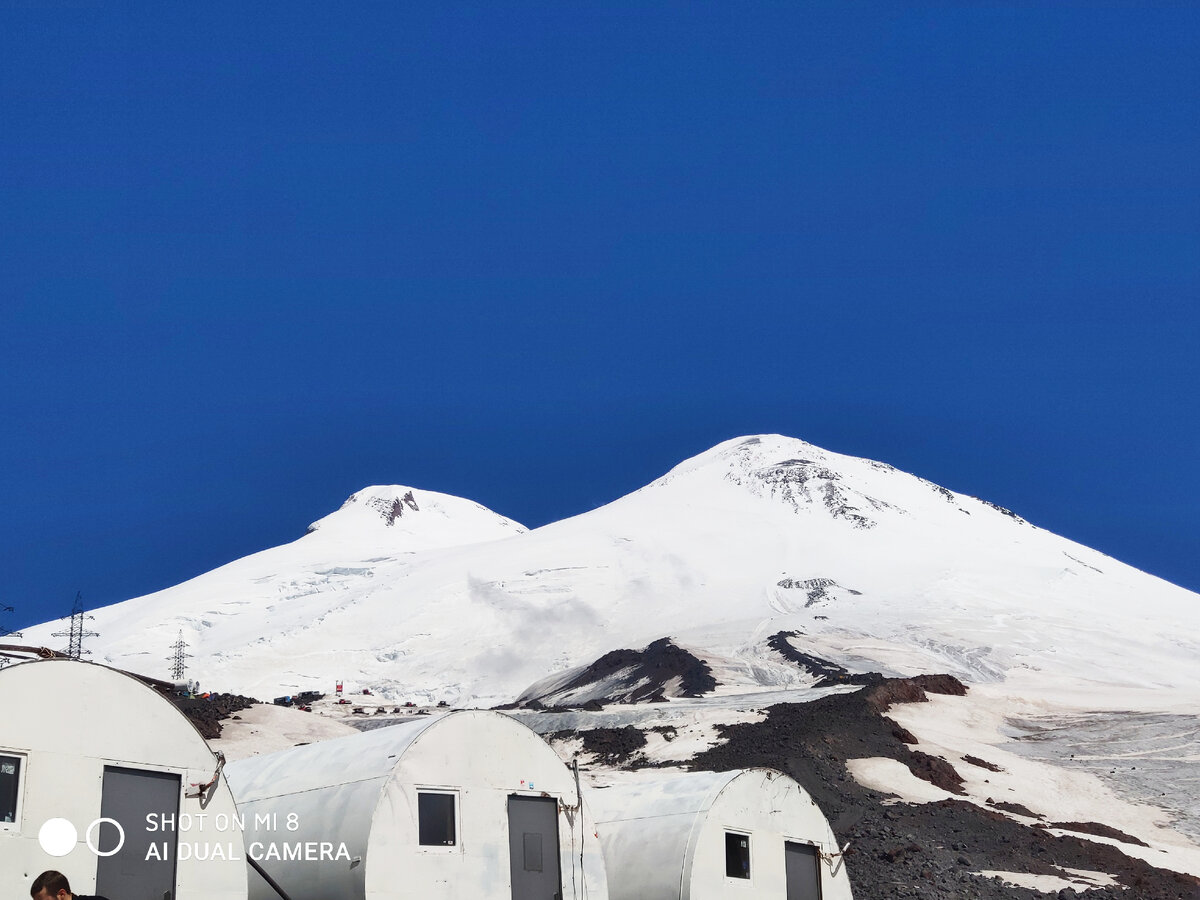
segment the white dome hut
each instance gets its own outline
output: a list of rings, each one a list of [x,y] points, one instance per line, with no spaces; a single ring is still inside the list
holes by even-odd
[[[94,663],[60,658],[19,663],[0,669],[0,896],[28,898],[31,883],[43,870],[57,870],[67,876],[73,892],[133,900],[246,900],[247,874],[235,804],[219,768],[221,764],[198,731],[167,697],[132,675]]]
[[[588,791],[587,797],[595,815],[606,862],[611,900],[797,900],[851,900],[851,888],[833,833],[815,801],[790,777],[769,769],[757,768],[717,773],[700,772],[662,779],[640,780]]]
[[[404,896],[426,900],[607,900],[603,855],[573,774],[539,736],[512,718],[490,711],[457,711],[231,763],[228,769],[230,783],[246,821],[246,852],[295,900],[381,900]],[[255,874],[249,891],[255,900],[277,900],[277,893]]]

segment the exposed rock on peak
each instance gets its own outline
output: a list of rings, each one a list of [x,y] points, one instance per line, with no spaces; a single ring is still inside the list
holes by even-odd
[[[413,491],[409,490],[401,497],[393,497],[389,500],[383,497],[373,497],[368,501],[368,505],[379,512],[388,526],[394,525],[396,519],[402,517],[406,507],[419,513],[419,507],[414,498]]]
[[[431,491],[423,491],[400,485],[369,486],[351,495],[338,510],[310,525],[307,533],[362,542],[364,546],[381,545],[389,549],[422,550],[497,539],[523,533],[527,530],[519,524],[471,500]]]

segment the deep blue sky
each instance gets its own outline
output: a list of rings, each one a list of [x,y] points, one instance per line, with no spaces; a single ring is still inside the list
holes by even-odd
[[[738,433],[779,432],[894,465],[1012,508],[1036,523],[1196,590],[1200,585],[1200,6],[1095,3],[897,4],[808,3],[100,4],[38,1],[0,7],[0,473],[4,624],[14,627],[66,613],[78,589],[94,607],[165,587],[244,554],[292,539],[364,484],[397,482],[469,496],[532,526],[584,511],[639,487],[684,458]]]

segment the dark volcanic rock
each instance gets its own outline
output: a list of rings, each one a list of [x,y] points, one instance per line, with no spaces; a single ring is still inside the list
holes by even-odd
[[[1022,804],[1004,801],[995,801],[988,797],[987,804],[996,809],[1027,817],[1037,819],[1042,819],[1043,817],[1027,808]]]
[[[962,686],[948,676],[922,679],[893,679],[855,693],[835,695],[804,704],[781,704],[768,708],[764,722],[721,726],[721,743],[694,757],[692,768],[719,771],[750,766],[769,766],[791,775],[812,795],[832,824],[840,844],[850,843],[845,860],[857,900],[885,900],[902,897],[938,900],[1041,900],[1054,895],[1012,886],[975,874],[979,869],[1063,876],[1065,868],[1106,872],[1117,878],[1122,887],[1062,892],[1061,896],[1139,900],[1200,900],[1200,879],[1155,868],[1112,847],[1071,836],[1055,837],[1045,829],[1026,826],[1001,813],[959,799],[925,804],[893,803],[885,795],[859,785],[847,772],[845,760],[885,756],[919,769],[925,764],[895,733],[894,724],[880,713],[892,703],[926,699],[927,690],[957,693]]]
[[[647,741],[643,732],[631,725],[618,728],[601,728],[582,731],[576,733],[568,732],[551,735],[551,737],[568,737],[576,734],[582,739],[584,751],[595,754],[597,761],[611,766],[630,761],[637,752],[646,745]]]
[[[822,577],[800,580],[787,577],[777,582],[777,586],[786,590],[800,589],[805,591],[807,600],[805,607],[811,607],[832,599],[829,592],[831,588],[839,590],[853,596],[861,596],[861,591],[843,587],[832,579]]]
[[[948,674],[925,674],[902,680],[913,682],[922,688],[926,693],[930,693],[955,696],[965,696],[968,688],[957,678]]]
[[[883,713],[894,703],[928,702],[928,693],[962,696],[966,695],[966,686],[952,675],[923,675],[911,678],[895,679],[897,678],[880,679],[864,692],[865,701],[877,712]]]
[[[987,761],[971,755],[965,755],[962,760],[969,764],[994,772],[1001,772],[1005,771],[1000,767]]]
[[[1015,521],[1021,524],[1028,524],[1026,520],[1009,509],[987,500],[976,497],[975,499],[989,507],[1011,518]]]
[[[905,744],[915,745],[919,743],[918,739],[909,731],[905,728],[897,723],[892,723],[892,735]]]
[[[1109,826],[1093,822],[1069,822],[1065,823],[1051,823],[1049,827],[1078,833],[1091,834],[1116,840],[1126,843],[1143,847],[1150,846],[1141,840]]]
[[[192,698],[174,697],[170,698],[180,710],[193,724],[206,740],[219,738],[222,728],[220,721],[259,702],[253,698],[229,694],[211,694],[206,698]]]
[[[715,689],[717,684],[708,665],[697,657],[676,645],[668,638],[662,638],[639,650],[623,649],[611,651],[598,659],[565,684],[555,688],[553,694],[557,695],[584,688],[624,670],[630,670],[622,686],[610,691],[603,701],[632,703],[665,702],[664,687],[675,678],[679,680],[678,697],[699,697]],[[545,705],[546,697],[523,697],[516,705],[537,709],[596,708],[600,702],[594,699],[585,704]]]
[[[692,768],[722,770],[758,764],[776,768],[771,762],[735,761],[746,753],[778,759],[780,747],[788,750],[789,762],[798,768],[816,771],[824,760],[833,761],[839,770],[837,782],[846,782],[845,759],[887,756],[905,763],[916,776],[953,792],[960,792],[962,780],[949,762],[909,748],[905,739],[916,740],[902,728],[881,714],[895,702],[922,702],[928,699],[922,687],[911,679],[887,679],[855,693],[833,695],[803,704],[778,704],[767,708],[768,717],[764,722],[718,726],[718,732],[727,742],[696,755]],[[837,814],[829,809],[825,796],[813,796],[831,818]]]
[[[940,758],[926,754],[921,751],[911,751],[911,757],[907,764],[910,770],[917,776],[951,793],[958,794],[966,794],[962,787],[963,779],[949,762]]]
[[[767,645],[786,659],[797,664],[822,682],[838,682],[852,684],[872,684],[882,680],[883,676],[877,673],[853,674],[837,664],[812,654],[808,654],[796,649],[789,639],[801,636],[797,631],[780,631],[768,638]]]

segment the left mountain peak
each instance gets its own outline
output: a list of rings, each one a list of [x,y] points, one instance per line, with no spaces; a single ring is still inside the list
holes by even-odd
[[[338,510],[312,523],[307,535],[348,540],[404,544],[406,549],[428,549],[504,538],[528,531],[524,526],[472,500],[437,492],[417,489],[402,485],[377,485],[364,488],[351,495]]]

